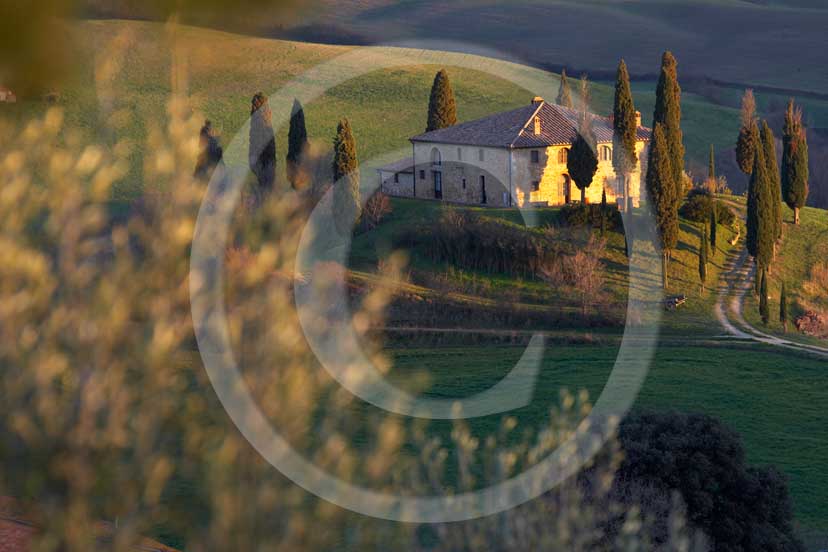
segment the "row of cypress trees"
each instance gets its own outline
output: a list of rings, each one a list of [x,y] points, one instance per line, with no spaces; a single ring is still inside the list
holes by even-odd
[[[786,109],[782,140],[783,148],[781,168],[777,161],[775,137],[767,121],[761,121],[761,130],[756,113],[756,101],[752,91],[747,89],[742,100],[741,125],[736,146],[737,160],[742,171],[750,176],[747,194],[747,231],[746,248],[755,261],[755,291],[759,296],[759,309],[763,322],[767,323],[769,318],[767,291],[767,280],[783,230],[782,209],[783,200],[794,212],[794,224],[800,224],[800,210],[806,203],[808,192],[808,150],[806,133],[802,121],[802,111],[790,100]],[[787,322],[785,293],[780,298],[780,320],[785,327]]]
[[[333,143],[333,162],[332,170],[334,186],[333,195],[334,219],[337,230],[341,233],[350,232],[353,225],[359,218],[361,209],[358,163],[355,140],[349,121],[343,117],[338,124]],[[276,171],[276,152],[275,135],[272,123],[272,113],[265,95],[259,91],[252,97],[248,152],[249,167],[256,178],[255,195],[258,204],[274,189]],[[306,184],[301,162],[308,151],[309,144],[303,107],[296,99],[293,105],[288,134],[288,149],[286,157],[286,175],[294,189],[302,189]],[[207,178],[217,164],[221,161],[222,153],[221,148],[212,132],[210,122],[207,121],[201,131],[200,137],[202,150],[195,169],[195,175],[200,178]]]

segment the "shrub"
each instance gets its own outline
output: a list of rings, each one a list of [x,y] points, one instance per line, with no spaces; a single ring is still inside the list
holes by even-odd
[[[600,204],[591,204],[571,203],[563,206],[560,213],[560,220],[563,225],[572,227],[581,226],[600,227],[601,223],[602,209]],[[622,220],[617,206],[611,205],[606,206],[607,227],[614,230],[620,230],[622,227]]]
[[[717,220],[720,225],[729,226],[733,223],[735,216],[731,209],[718,200],[716,200],[708,190],[701,188],[694,188],[688,195],[687,199],[681,207],[680,212],[681,216],[692,221],[702,223],[709,221],[712,206],[715,205],[717,212]]]

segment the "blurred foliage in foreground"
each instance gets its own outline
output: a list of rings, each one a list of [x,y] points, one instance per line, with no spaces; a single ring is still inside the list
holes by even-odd
[[[64,126],[61,111],[54,109],[20,129],[4,128],[0,156],[0,458],[0,494],[13,496],[40,512],[37,550],[89,550],[96,520],[118,520],[113,550],[127,550],[143,534],[189,550],[542,550],[648,550],[651,523],[613,501],[610,490],[620,455],[611,445],[586,474],[510,512],[464,523],[418,526],[371,519],[335,507],[287,481],[252,449],[227,417],[212,390],[195,349],[188,294],[189,252],[205,184],[190,177],[196,162],[201,116],[191,115],[184,99],[173,99],[162,123],[149,133],[144,174],[160,192],[147,192],[126,217],[113,220],[105,207],[111,185],[125,173],[131,144],[117,140],[105,146],[83,142],[78,132]],[[253,212],[242,199],[229,238],[225,273],[228,323],[246,383],[267,418],[294,447],[317,466],[344,479],[376,490],[423,495],[452,493],[484,487],[534,465],[567,438],[590,408],[585,399],[564,396],[545,426],[529,432],[507,416],[490,436],[473,435],[465,424],[403,418],[363,404],[335,383],[315,362],[301,334],[293,304],[293,257],[309,205],[305,196],[290,192],[267,200]],[[354,305],[353,325],[363,333],[380,318],[397,282],[393,263],[384,282]],[[671,514],[666,549],[689,549],[678,505]],[[342,266],[321,266],[317,283],[341,278]],[[379,346],[363,336],[383,364]]]

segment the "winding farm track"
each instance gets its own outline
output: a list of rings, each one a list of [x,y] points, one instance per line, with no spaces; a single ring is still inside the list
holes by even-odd
[[[774,336],[764,332],[747,322],[744,317],[743,312],[745,298],[754,286],[754,276],[755,268],[745,249],[741,248],[740,252],[733,252],[729,257],[718,286],[718,294],[714,309],[714,314],[727,333],[733,338],[748,340],[828,358],[828,348],[800,343]],[[744,215],[744,206],[734,203],[726,202],[742,216]]]

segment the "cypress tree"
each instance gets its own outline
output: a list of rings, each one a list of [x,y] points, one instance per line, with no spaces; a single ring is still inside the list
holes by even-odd
[[[272,125],[272,116],[267,97],[259,91],[253,97],[251,101],[251,117],[249,135],[249,165],[258,182],[258,193],[260,197],[267,195],[272,190],[275,181],[276,155],[275,135]]]
[[[754,258],[757,265],[757,270],[764,270],[768,268],[772,259],[775,239],[775,214],[773,210],[773,206],[770,177],[767,170],[767,165],[764,155],[764,148],[756,148],[754,159],[754,168],[751,175],[750,186],[748,193],[747,236],[746,244],[749,252]]]
[[[769,320],[768,287],[767,286],[767,271],[762,269],[760,289],[760,300],[759,309],[761,318],[764,325],[768,325]]]
[[[773,236],[775,241],[781,238],[782,228],[781,187],[781,177],[777,160],[774,135],[767,122],[763,120],[761,132],[761,139],[769,180],[770,188],[773,225]]]
[[[333,211],[336,229],[342,234],[349,234],[360,215],[361,208],[360,195],[360,181],[355,140],[348,120],[343,118],[339,123],[333,145],[334,152],[333,167],[334,188],[333,193]]]
[[[700,237],[698,253],[698,270],[700,282],[700,288],[703,293],[705,284],[707,272],[708,253],[707,236],[707,228],[703,227],[700,233]]]
[[[787,311],[787,302],[786,287],[783,281],[782,285],[780,297],[780,304],[779,319],[782,326],[784,332],[787,332],[788,316]]]
[[[432,87],[429,102],[426,132],[453,126],[457,121],[455,99],[448,75],[445,69],[441,69],[435,76]]]
[[[288,151],[286,157],[286,168],[287,176],[294,189],[300,189],[304,183],[300,182],[300,165],[302,157],[308,146],[308,139],[303,108],[298,99],[295,99],[289,125],[288,140]]]
[[[581,119],[578,134],[569,152],[567,159],[567,169],[570,176],[581,193],[581,203],[586,204],[586,190],[591,184],[598,167],[598,161],[596,153],[596,141],[592,126],[591,116],[585,111],[580,118]]]
[[[560,82],[558,94],[556,98],[556,104],[572,109],[573,108],[573,104],[570,87],[568,81],[565,69],[562,69],[560,78]]]
[[[601,208],[601,225],[600,229],[602,238],[605,235],[607,218],[607,210],[606,189],[604,188],[602,189]]]
[[[750,175],[754,165],[754,156],[758,143],[756,140],[756,136],[753,132],[753,125],[756,119],[755,113],[756,109],[755,98],[751,89],[747,89],[742,99],[741,115],[741,124],[736,146],[736,156],[738,164],[743,173]]]
[[[683,185],[684,159],[685,151],[681,126],[681,91],[677,78],[677,61],[670,51],[663,53],[661,70],[656,92],[656,100],[653,118],[653,127],[659,122],[663,125],[668,148],[673,175],[674,184],[676,188],[675,202],[680,203],[684,194]]]
[[[213,132],[211,122],[206,120],[200,131],[199,138],[199,153],[194,173],[195,178],[206,180],[211,177],[215,167],[223,163],[223,150]]]
[[[805,205],[808,194],[808,181],[809,177],[807,137],[802,122],[802,111],[794,106],[792,98],[787,107],[783,132],[783,149],[781,179],[782,196],[787,205],[794,211],[794,222],[797,226],[800,222],[800,209]]]
[[[715,164],[715,155],[714,148],[713,144],[710,145],[709,158],[708,177],[710,181],[715,181],[716,177]],[[716,191],[714,188],[713,192],[715,193]]]
[[[580,102],[580,108],[582,112],[587,112],[591,101],[591,94],[590,87],[587,75],[585,73],[581,75],[579,83]]]
[[[649,165],[646,177],[646,188],[649,202],[654,212],[657,228],[661,243],[662,255],[663,288],[668,286],[668,264],[670,251],[676,246],[678,237],[678,221],[677,204],[675,200],[675,193],[676,189],[673,178],[674,174],[671,167],[669,152],[663,127],[661,123],[657,123],[653,132],[653,138],[650,146]]]
[[[718,215],[718,201],[714,199],[711,204],[710,217],[710,232],[709,236],[710,240],[710,244],[713,249],[713,255],[715,255],[717,244],[717,237]]]
[[[637,131],[636,114],[631,91],[628,71],[623,58],[619,64],[616,77],[613,113],[613,137],[612,160],[613,168],[616,176],[622,178],[623,184],[624,196],[629,209],[632,204],[630,196],[630,173],[635,169],[638,158],[635,150]]]

